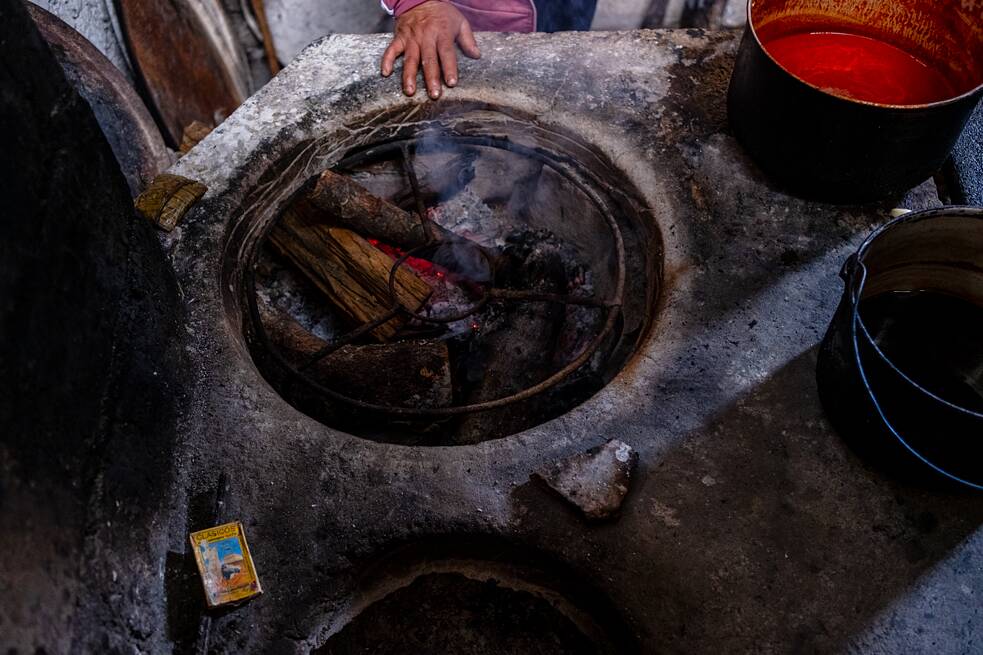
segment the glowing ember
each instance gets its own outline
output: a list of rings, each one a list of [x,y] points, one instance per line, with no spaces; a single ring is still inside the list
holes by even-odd
[[[446,277],[446,271],[428,260],[414,257],[408,257],[405,262],[406,265],[420,273],[427,275],[433,275],[439,278]],[[406,252],[401,249],[382,242],[377,239],[369,239],[369,242],[375,247],[388,255],[395,261],[404,256]]]

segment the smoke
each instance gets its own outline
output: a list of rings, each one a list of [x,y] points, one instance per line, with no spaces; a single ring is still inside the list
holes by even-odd
[[[492,282],[493,273],[490,261],[479,248],[465,241],[446,241],[439,246],[433,257],[433,262],[478,284],[488,284]]]

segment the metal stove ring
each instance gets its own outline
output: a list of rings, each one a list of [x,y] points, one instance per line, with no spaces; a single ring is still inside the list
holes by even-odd
[[[396,302],[388,313],[336,340],[314,355],[298,369],[284,358],[270,340],[260,317],[256,300],[255,277],[250,268],[248,286],[251,292],[248,296],[249,309],[257,335],[267,351],[288,374],[309,388],[330,399],[359,409],[401,417],[434,418],[457,416],[502,408],[531,398],[556,386],[585,365],[614,330],[623,300],[626,280],[626,257],[623,236],[615,218],[597,192],[574,174],[559,165],[562,160],[542,151],[496,137],[472,137],[447,135],[446,140],[465,145],[499,148],[540,161],[571,183],[591,200],[604,218],[615,242],[617,276],[613,298],[609,301],[569,297],[569,304],[590,305],[606,310],[605,322],[600,331],[578,356],[560,370],[541,382],[515,394],[494,400],[459,406],[419,408],[389,406],[359,400],[323,386],[303,372],[318,361],[402,313],[415,317],[425,322],[449,322],[469,316],[480,308],[471,308],[459,318],[439,320],[418,316]],[[395,150],[401,153],[410,171],[413,167],[405,158],[414,143],[405,143],[420,137],[414,137],[372,146],[343,159],[336,167],[347,168],[372,159],[381,159]],[[528,296],[512,298],[519,301],[567,302],[562,296],[517,292]],[[390,271],[389,290],[393,297],[395,271],[412,255],[412,250],[397,260]],[[411,177],[418,208],[422,207],[416,176],[412,173]],[[492,289],[479,302],[481,307],[503,291]],[[437,244],[430,243],[418,248],[432,247]],[[579,171],[590,177],[587,171]]]

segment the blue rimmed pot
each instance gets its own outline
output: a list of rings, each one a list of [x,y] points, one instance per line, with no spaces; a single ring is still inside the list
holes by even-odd
[[[864,309],[871,300],[891,294],[933,293],[983,311],[983,208],[953,207],[908,214],[875,231],[843,266],[844,294],[819,350],[817,378],[822,405],[835,428],[859,454],[874,464],[908,480],[958,486],[983,491],[983,349],[968,349],[963,356],[927,360],[928,367],[938,367],[929,378],[963,380],[970,394],[954,397],[925,386],[924,367],[915,373],[903,363],[894,349],[894,358],[888,354]],[[911,318],[911,314],[894,316],[877,315],[879,324]],[[925,339],[938,338],[946,326],[925,332]],[[921,314],[918,321],[946,320]],[[928,353],[934,344],[924,343]],[[978,337],[983,344],[983,330]]]

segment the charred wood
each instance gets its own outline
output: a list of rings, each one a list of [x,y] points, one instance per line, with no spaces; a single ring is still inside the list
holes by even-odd
[[[310,204],[339,223],[367,237],[377,238],[397,247],[409,249],[425,245],[430,241],[430,235],[418,216],[410,213],[385,200],[374,195],[358,183],[345,176],[329,171],[324,171],[307,197]],[[430,221],[429,226],[439,238],[454,239],[452,235]]]
[[[543,381],[554,372],[554,356],[566,309],[562,304],[540,302],[502,304],[502,315],[495,320],[490,332],[482,338],[479,352],[465,358],[474,378],[466,399],[469,404],[489,401],[518,393]],[[543,293],[562,293],[567,287],[566,273],[562,261],[556,253],[514,245],[505,250],[496,280],[496,286],[518,289],[531,289]],[[536,401],[524,401],[500,409],[476,413],[465,417],[459,426],[457,444],[472,444],[487,440],[492,433],[500,436],[517,433],[537,422]]]
[[[386,344],[346,345],[309,368],[308,375],[319,384],[358,400],[396,407],[442,407],[450,405],[453,397],[448,349],[445,341],[427,340],[414,340]],[[299,369],[312,355],[326,346],[326,342],[305,329],[285,312],[260,302],[260,316],[270,340],[288,362]]]

